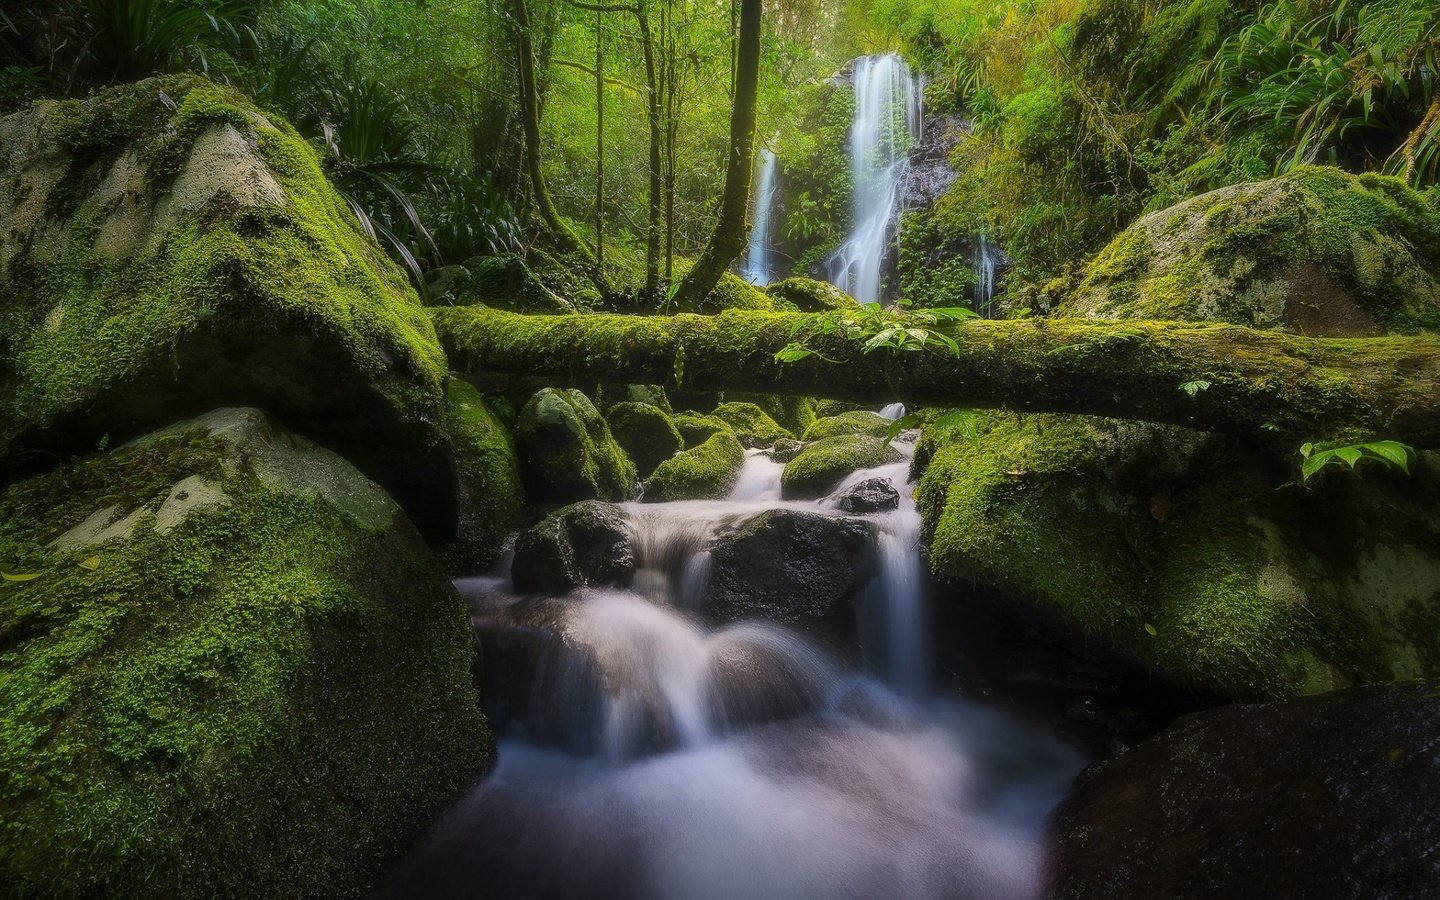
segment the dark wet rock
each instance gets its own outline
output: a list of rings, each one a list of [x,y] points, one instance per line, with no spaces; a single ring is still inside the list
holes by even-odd
[[[876,572],[873,533],[865,521],[790,510],[771,510],[751,520],[734,532],[720,539],[712,550],[712,569],[702,605],[707,618],[724,623],[747,619],[760,619],[849,639],[854,617],[852,601]]]
[[[866,514],[897,509],[901,496],[890,480],[878,477],[865,480],[845,491],[838,499],[839,506],[843,511],[854,514]]]
[[[1166,731],[1121,756],[1089,770],[1053,818],[1056,847],[1048,897],[1058,900],[1145,898],[1274,897],[1295,898],[1412,898],[1440,896],[1440,680],[1331,692],[1286,702],[1221,707],[1185,717]]]
[[[517,542],[511,573],[516,590],[524,593],[539,592],[561,593],[582,585],[624,585],[630,581],[635,571],[635,555],[630,529],[622,513],[612,505],[596,501],[584,501],[563,508],[549,515],[522,534]]]

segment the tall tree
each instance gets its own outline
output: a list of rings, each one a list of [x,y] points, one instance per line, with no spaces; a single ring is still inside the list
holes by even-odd
[[[682,308],[693,308],[708,295],[728,267],[744,248],[753,163],[760,52],[762,0],[741,0],[736,57],[736,77],[730,127],[729,149],[724,187],[715,228],[699,258],[681,283],[675,297],[676,305]]]

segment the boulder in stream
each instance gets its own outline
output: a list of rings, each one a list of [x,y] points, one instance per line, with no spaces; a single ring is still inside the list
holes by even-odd
[[[678,500],[717,499],[725,497],[734,485],[744,462],[744,449],[732,432],[726,430],[715,433],[698,446],[678,454],[662,462],[645,484],[643,498],[647,502],[662,502]]]
[[[524,532],[517,541],[511,574],[516,590],[525,593],[543,592],[562,593],[583,585],[626,585],[634,575],[636,562],[632,535],[623,514],[613,505],[597,501],[582,501],[553,512]]]
[[[905,457],[883,439],[865,435],[843,434],[822,439],[809,444],[787,464],[782,474],[782,496],[788,499],[815,499],[825,496],[835,489],[845,477],[854,471],[899,462]]]
[[[861,434],[879,438],[885,438],[894,422],[870,410],[855,410],[814,420],[804,432],[803,440],[809,442],[839,435],[854,434]]]
[[[515,429],[516,444],[527,494],[532,502],[564,503],[587,499],[617,501],[633,498],[638,483],[635,465],[616,442],[607,423],[584,393],[574,389],[564,390],[545,388],[534,394],[521,410]]]
[[[877,572],[874,535],[871,526],[862,520],[780,508],[763,513],[717,541],[711,552],[711,570],[701,606],[708,620],[724,624],[745,619],[761,619],[849,642],[853,639],[854,599]]]
[[[657,405],[633,401],[625,401],[610,406],[606,412],[606,419],[617,442],[633,461],[641,478],[648,478],[658,465],[684,449],[686,443],[668,414]]]
[[[721,403],[715,408],[711,415],[725,422],[733,428],[744,446],[750,448],[772,447],[778,440],[796,437],[793,433],[781,426],[756,404],[748,402],[732,402]]]
[[[453,447],[456,461],[458,522],[456,541],[436,551],[452,571],[472,573],[485,570],[495,562],[506,542],[524,521],[525,496],[512,436],[485,398],[468,383],[453,377],[448,384],[445,429]]]
[[[1391,900],[1440,896],[1440,680],[1338,691],[1286,702],[1221,707],[1190,715],[1128,752],[1088,770],[1052,817],[1055,841],[1048,897],[1054,900],[1243,897]]]
[[[339,456],[285,430],[258,409],[221,409],[0,492],[0,613],[0,796],[6,797],[0,883],[15,896],[153,896],[190,897],[362,895],[490,763],[494,748],[469,675],[473,649],[463,602],[395,502]]]

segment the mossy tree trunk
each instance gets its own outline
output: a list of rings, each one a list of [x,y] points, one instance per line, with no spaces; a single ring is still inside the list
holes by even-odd
[[[793,363],[777,363],[773,355],[787,344],[799,314],[731,311],[717,316],[524,316],[471,306],[434,310],[434,320],[453,365],[475,370],[645,383],[683,384],[705,389],[797,394],[878,403],[899,399],[914,404],[1100,415],[1176,424],[1214,431],[1298,440],[1396,438],[1424,448],[1440,447],[1440,337],[1313,338],[1223,324],[1134,321],[1121,323],[1084,320],[975,320],[957,329],[958,355],[928,351],[891,356],[863,353],[839,337],[817,348],[824,354]]]
[[[734,93],[725,186],[721,200],[715,229],[701,255],[681,282],[674,303],[680,308],[695,308],[709,294],[732,261],[738,256],[745,244],[747,215],[752,173],[760,49],[762,2],[758,0],[741,0]]]

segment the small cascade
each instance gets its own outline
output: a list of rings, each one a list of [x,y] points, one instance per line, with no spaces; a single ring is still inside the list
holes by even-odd
[[[882,417],[894,421],[904,417],[907,411],[905,405],[897,402],[886,405],[877,412]]]
[[[753,200],[753,219],[742,276],[749,283],[760,286],[768,285],[775,274],[771,258],[771,223],[777,184],[776,174],[777,166],[777,155],[768,148],[762,148],[760,156],[756,191]]]
[[[394,878],[388,897],[739,897],[894,896],[925,898],[1036,898],[1042,889],[1046,817],[1084,761],[1046,729],[1002,712],[930,692],[925,576],[919,550],[920,519],[909,478],[914,432],[896,439],[901,461],[853,472],[820,500],[780,500],[780,465],[765,451],[750,451],[729,499],[623,504],[638,568],[631,588],[580,588],[564,596],[515,596],[503,575],[461,579],[482,651],[477,657],[490,722],[503,733],[498,763]],[[712,578],[731,578],[724,541],[758,516],[776,509],[866,522],[873,537],[874,577],[852,599],[865,668],[856,671],[797,631],[748,617],[720,627],[704,625]],[[844,493],[874,478],[888,481],[900,494],[897,508],[861,515],[841,511]]]
[[[976,235],[972,243],[972,266],[976,279],[973,290],[973,308],[981,317],[990,318],[994,316],[994,298],[999,269],[1004,256],[1003,251],[989,240],[986,234],[982,232]]]
[[[854,66],[855,112],[847,143],[854,177],[854,211],[851,232],[828,261],[828,279],[863,303],[880,302],[883,268],[896,231],[901,191],[910,148],[920,138],[922,85],[899,54],[891,54],[858,58]]]

